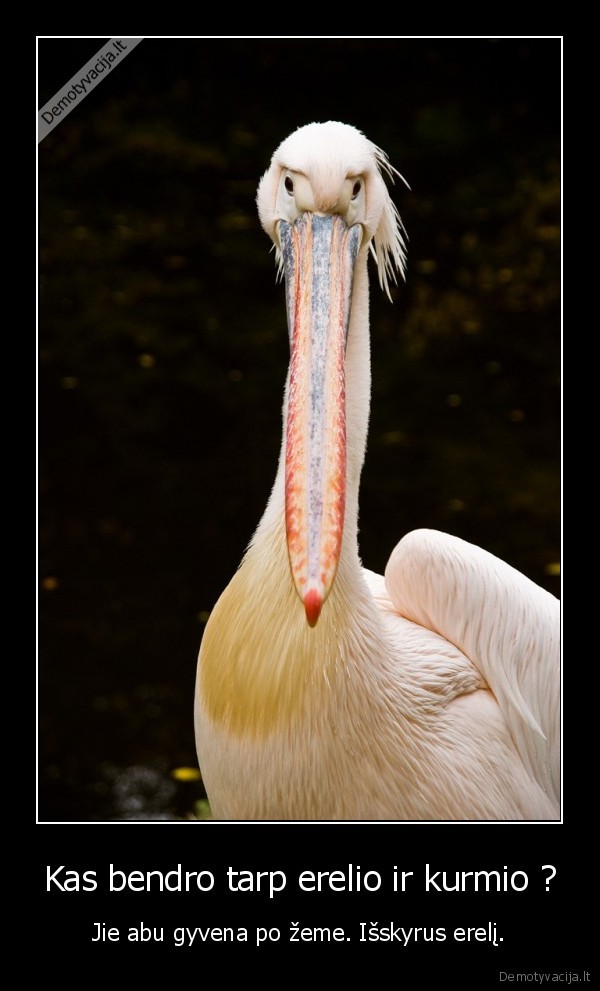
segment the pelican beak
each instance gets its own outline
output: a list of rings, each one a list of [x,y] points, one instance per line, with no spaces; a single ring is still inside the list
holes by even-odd
[[[283,256],[291,353],[286,420],[285,507],[286,533],[291,572],[296,590],[304,605],[308,624],[315,627],[324,602],[333,585],[340,557],[345,511],[346,463],[345,358],[354,268],[362,234],[359,224],[348,228],[341,216],[304,213],[292,225],[282,220],[278,226]]]

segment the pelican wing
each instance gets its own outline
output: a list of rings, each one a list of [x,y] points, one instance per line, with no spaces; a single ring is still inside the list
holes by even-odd
[[[404,537],[393,551],[386,569],[385,580],[387,594],[400,615],[440,635],[460,649],[479,671],[496,698],[523,764],[548,795],[558,801],[560,786],[560,606],[557,599],[501,560],[478,547],[453,536],[433,530],[416,530]]]

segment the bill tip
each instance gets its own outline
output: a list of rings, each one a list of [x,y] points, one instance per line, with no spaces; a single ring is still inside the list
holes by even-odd
[[[307,620],[311,627],[315,626],[319,617],[323,603],[323,599],[319,592],[315,589],[309,589],[304,596],[304,604]]]

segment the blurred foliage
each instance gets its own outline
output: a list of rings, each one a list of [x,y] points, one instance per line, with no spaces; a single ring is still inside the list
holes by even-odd
[[[200,781],[179,780],[168,772],[195,764],[192,712],[195,661],[204,621],[237,565],[269,495],[279,451],[281,403],[288,354],[283,293],[255,209],[255,187],[277,144],[294,128],[313,119],[340,119],[359,127],[387,152],[412,188],[397,184],[393,193],[409,234],[407,282],[394,289],[394,306],[372,284],[373,396],[369,445],[361,495],[361,550],[366,566],[381,571],[397,539],[416,526],[438,527],[483,545],[558,595],[560,456],[560,44],[552,40],[200,40],[144,41],[40,144],[40,669],[41,819],[186,818],[204,795]],[[40,41],[40,106],[100,47],[96,41]],[[316,67],[311,79],[285,84],[281,67],[301,58]],[[360,67],[360,86],[347,84],[351,67]]]

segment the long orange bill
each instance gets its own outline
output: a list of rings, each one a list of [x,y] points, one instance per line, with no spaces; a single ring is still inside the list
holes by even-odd
[[[308,623],[314,627],[333,584],[340,556],[345,512],[346,468],[345,355],[354,267],[361,238],[361,226],[348,227],[340,216],[327,216],[305,213],[292,225],[280,221],[280,239],[283,253],[291,353],[287,415],[285,494],[285,511],[287,542],[291,570],[296,590],[305,607]]]

